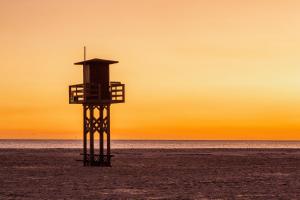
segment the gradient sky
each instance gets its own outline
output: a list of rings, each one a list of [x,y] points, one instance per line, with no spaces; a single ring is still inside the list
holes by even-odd
[[[82,82],[82,68],[72,64],[83,59],[83,45],[87,46],[88,58],[116,59],[121,63],[111,66],[111,80],[126,82],[126,104],[112,105],[112,139],[283,139],[287,140],[300,139],[300,11],[300,1],[280,0],[150,0],[43,0],[0,0],[0,53],[1,57],[0,78],[1,97],[0,102],[0,138],[33,138],[82,139],[82,105],[68,105],[68,85]]]

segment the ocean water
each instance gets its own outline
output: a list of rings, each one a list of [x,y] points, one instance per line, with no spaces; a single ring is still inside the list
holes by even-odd
[[[300,141],[226,141],[222,140],[214,141],[203,140],[191,141],[165,140],[112,140],[111,143],[111,148],[118,149],[124,149],[147,148],[160,148],[164,149],[183,148],[294,148],[300,148]],[[0,148],[36,148],[34,149],[43,148],[82,148],[82,140],[0,140]],[[97,145],[94,146],[97,148]],[[94,143],[97,144],[97,142]]]

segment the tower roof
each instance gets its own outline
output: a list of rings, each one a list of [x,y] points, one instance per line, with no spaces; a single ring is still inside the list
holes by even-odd
[[[118,61],[108,60],[96,58],[92,59],[79,62],[73,63],[76,65],[81,65],[94,63],[107,64],[111,64],[118,63]]]

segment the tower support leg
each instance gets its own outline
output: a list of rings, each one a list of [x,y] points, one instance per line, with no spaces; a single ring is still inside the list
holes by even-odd
[[[83,131],[83,162],[84,166],[111,166],[110,138],[110,104],[105,104],[103,105],[83,105],[84,130]],[[94,134],[99,133],[99,154],[95,154],[94,144]],[[89,155],[87,148],[87,139],[89,133],[90,142],[89,149]],[[106,133],[106,149],[104,145],[105,141],[104,137]]]
[[[100,120],[100,129],[99,144],[100,158],[100,162],[104,162],[104,141],[103,120]],[[104,114],[103,105],[100,105],[100,119],[103,119]]]
[[[87,135],[89,132],[89,119],[87,115],[88,106],[84,105],[83,106],[83,125],[84,123],[83,130],[83,164],[84,166],[88,165],[87,152]]]

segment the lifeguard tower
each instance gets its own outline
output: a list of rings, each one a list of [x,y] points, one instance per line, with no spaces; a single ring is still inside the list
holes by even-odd
[[[83,106],[83,164],[85,166],[111,166],[111,162],[110,133],[110,105],[116,103],[125,103],[125,84],[118,82],[110,81],[109,70],[110,65],[114,64],[119,62],[117,61],[100,59],[96,58],[95,59],[85,60],[81,62],[73,63],[76,65],[83,65],[83,84],[73,85],[69,86],[69,104],[82,104]],[[99,153],[96,153],[94,147],[94,138],[95,134],[99,134]],[[89,149],[88,146],[88,136],[89,138]]]

